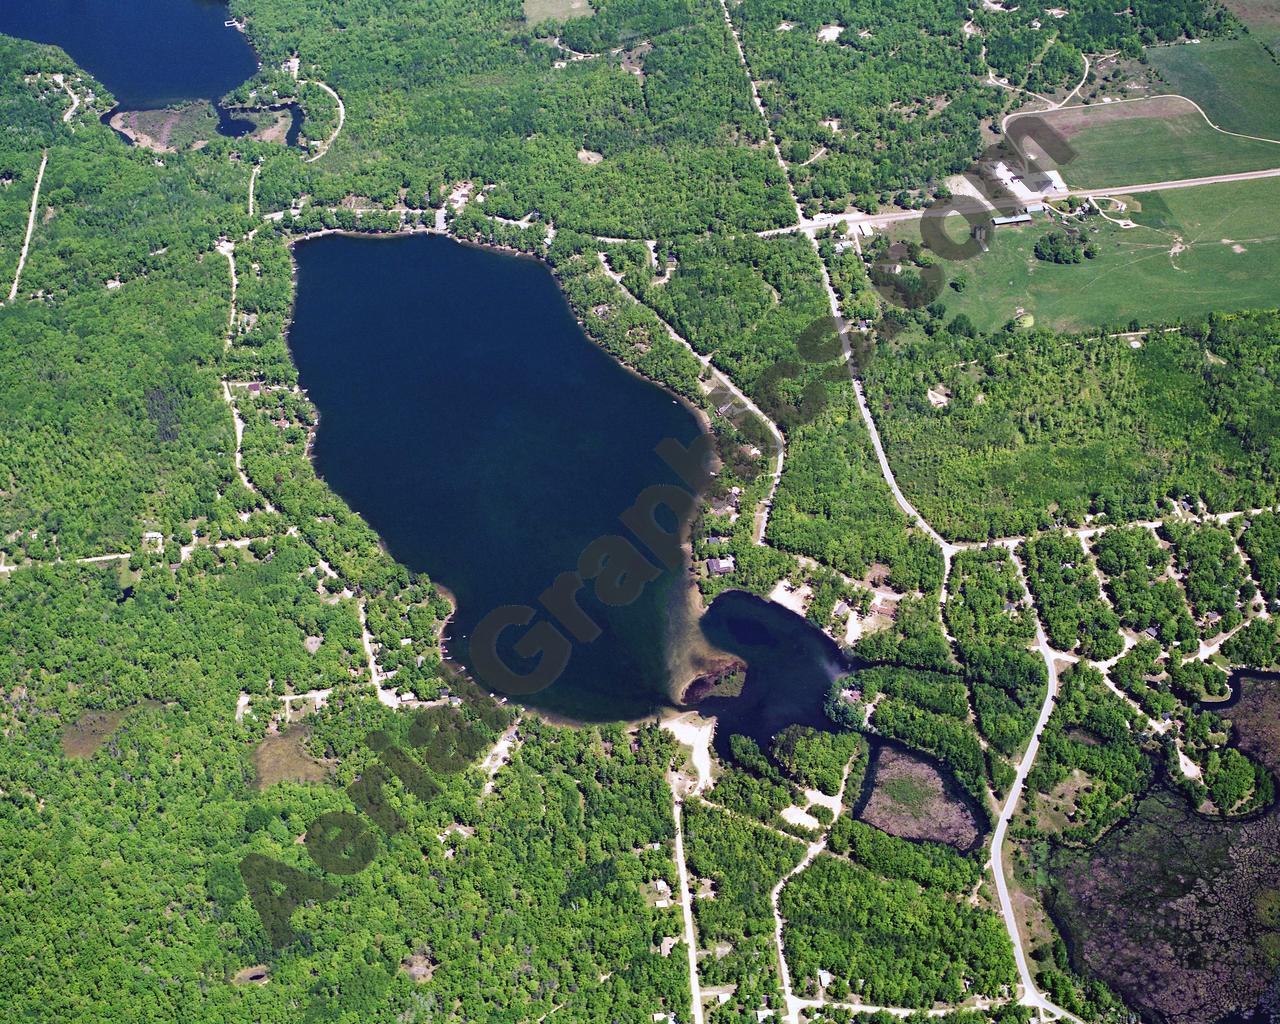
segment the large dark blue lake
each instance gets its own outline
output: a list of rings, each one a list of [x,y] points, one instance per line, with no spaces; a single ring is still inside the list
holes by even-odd
[[[203,99],[214,101],[255,74],[259,63],[244,34],[223,24],[231,18],[226,4],[209,0],[6,0],[0,4],[0,32],[62,47],[74,60],[109,88],[123,110],[153,109],[185,101]]]
[[[574,570],[587,544],[607,534],[628,534],[618,520],[647,486],[679,482],[654,449],[667,437],[688,446],[702,431],[692,410],[628,371],[586,339],[549,271],[541,263],[426,235],[392,240],[332,236],[297,244],[298,290],[290,343],[302,382],[321,415],[313,454],[318,473],[380,532],[392,556],[450,589],[458,609],[449,627],[449,653],[474,669],[469,645],[477,625],[492,610],[511,605],[539,607],[539,597],[562,572]],[[579,718],[631,718],[669,701],[673,658],[691,627],[692,583],[682,568],[665,572],[628,605],[607,608],[586,588],[579,597],[583,608],[602,628],[598,639],[574,644],[568,664],[556,683],[528,701]],[[513,670],[534,667],[509,649],[527,630],[511,628],[501,649]]]
[[[566,636],[566,626],[546,613],[540,595],[600,536],[631,533],[618,520],[647,486],[680,482],[654,449],[666,438],[687,446],[702,432],[694,413],[661,389],[627,371],[584,336],[548,269],[537,261],[422,235],[395,239],[330,236],[297,244],[298,289],[290,345],[302,382],[321,415],[313,454],[318,473],[380,533],[393,557],[450,589],[458,609],[449,626],[448,652],[486,682],[471,648],[478,624],[497,608],[527,605],[538,612],[531,626],[509,628],[499,646],[505,664],[523,673],[537,664],[511,649],[533,625],[546,620]],[[825,728],[822,704],[831,681],[849,668],[836,645],[807,622],[780,606],[741,592],[724,593],[704,615],[686,565],[663,573],[629,604],[606,607],[586,587],[577,599],[602,631],[592,642],[573,642],[569,662],[552,686],[520,700],[575,719],[632,719],[679,701],[682,690],[703,667],[727,651],[750,665],[741,697],[706,699],[699,709],[721,717],[718,742],[739,731],[767,744],[773,733],[794,721]]]
[[[299,282],[291,345],[305,385],[322,414],[315,452],[318,472],[380,532],[393,556],[449,588],[458,605],[448,650],[470,667],[470,635],[487,612],[505,605],[531,605],[597,536],[621,532],[617,518],[649,484],[676,482],[653,448],[666,437],[689,443],[700,431],[693,413],[625,370],[583,336],[548,271],[538,263],[431,238],[372,240],[334,237],[298,245]],[[576,718],[629,719],[678,700],[685,682],[725,651],[751,664],[741,698],[707,700],[701,708],[722,718],[721,738],[742,731],[762,741],[793,720],[822,726],[821,702],[831,679],[844,667],[834,645],[799,617],[746,594],[725,594],[705,615],[684,569],[662,573],[636,601],[619,609],[581,598],[603,631],[591,644],[576,643],[559,682],[527,701]],[[139,110],[222,96],[256,73],[257,59],[243,34],[225,25],[229,9],[217,0],[43,0],[0,3],[0,32],[60,46],[111,90],[123,110]],[[220,111],[227,135],[253,128]]]
[[[114,113],[157,109],[207,101],[218,115],[217,132],[228,137],[243,137],[259,125],[220,104],[220,98],[256,74],[259,60],[244,34],[229,24],[230,10],[219,0],[43,0],[39,3],[0,5],[0,32],[62,47],[80,65],[101,81],[116,98],[116,107],[102,119],[109,123]],[[286,144],[295,146],[303,120],[299,108],[288,107],[292,123],[286,135]],[[132,139],[117,128],[120,137],[132,145]]]

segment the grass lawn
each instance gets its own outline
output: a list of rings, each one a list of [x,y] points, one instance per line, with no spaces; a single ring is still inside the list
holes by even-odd
[[[1280,66],[1253,36],[1237,39],[1209,40],[1196,45],[1182,45],[1150,48],[1150,61],[1172,91],[1187,96],[1199,104],[1216,124],[1227,130],[1280,140]]]
[[[523,5],[524,15],[526,23],[533,25],[546,20],[564,21],[574,18],[593,16],[594,10],[587,0],[524,0]]]
[[[1210,185],[1125,197],[1126,214],[1140,226],[1128,230],[1093,216],[1087,222],[1101,251],[1097,258],[1077,264],[1054,264],[1035,259],[1033,245],[1050,227],[1042,216],[1029,227],[1002,229],[993,236],[990,251],[964,263],[944,263],[949,280],[962,276],[967,280],[963,293],[947,287],[941,297],[949,318],[963,311],[980,331],[999,328],[1022,306],[1036,317],[1037,324],[1065,331],[1104,325],[1171,320],[1211,311],[1280,306],[1280,222],[1262,213],[1280,207],[1280,178]],[[895,237],[918,239],[918,221],[896,226]],[[1175,244],[1186,247],[1170,256]]]
[[[1239,139],[1213,130],[1191,104],[1174,97],[1110,104],[1098,104],[1039,115],[1066,137],[1078,155],[1061,170],[1068,185],[1074,188],[1115,187],[1280,167],[1280,144]]]

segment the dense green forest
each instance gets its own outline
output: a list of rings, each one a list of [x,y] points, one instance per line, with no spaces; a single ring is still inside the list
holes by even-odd
[[[1177,581],[1168,575],[1171,559],[1152,531],[1142,527],[1107,529],[1093,543],[1099,568],[1107,579],[1107,587],[1113,605],[1123,625],[1136,632],[1144,632],[1154,627],[1158,639],[1166,646],[1195,647],[1199,636]]]
[[[297,390],[282,338],[292,294],[288,252],[270,229],[239,245],[237,313],[228,333],[229,263],[214,243],[243,234],[249,169],[220,139],[199,154],[171,154],[161,163],[89,121],[61,125],[66,95],[23,71],[69,68],[55,51],[3,42],[4,99],[19,188],[49,149],[39,219],[19,302],[0,311],[6,345],[5,427],[0,434],[5,567],[33,563],[0,577],[7,742],[2,746],[5,944],[24,964],[7,975],[3,1002],[26,1020],[391,1020],[417,1012],[461,1020],[646,1018],[658,1007],[687,1015],[688,981],[684,957],[661,954],[662,938],[678,934],[678,915],[645,901],[648,887],[672,883],[670,798],[662,777],[673,751],[662,733],[558,729],[522,722],[520,748],[494,791],[480,800],[483,775],[468,766],[512,718],[483,697],[442,710],[458,754],[426,766],[434,782],[369,806],[395,829],[367,828],[373,865],[357,874],[323,876],[298,842],[322,815],[348,814],[352,804],[340,787],[377,775],[366,740],[380,731],[403,737],[410,721],[373,698],[361,629],[362,606],[381,671],[396,671],[395,688],[425,698],[466,686],[442,675],[437,635],[450,606],[427,582],[392,562],[369,529],[315,477],[305,453],[315,411]],[[256,854],[302,902],[284,921],[297,940],[274,951],[252,902]],[[217,378],[240,380],[230,390],[245,422],[245,470],[262,492],[247,490],[235,472],[232,421]],[[328,690],[327,701],[302,724],[283,727],[283,696]],[[96,564],[45,564],[118,551],[125,557]]]
[[[804,854],[804,844],[702,803],[691,803],[685,811],[686,844],[689,870],[695,876],[711,880],[716,898],[698,900],[694,908],[699,936],[714,953],[700,964],[701,983],[706,986],[736,985],[732,999],[712,1011],[708,1019],[713,1024],[754,1020],[757,1008],[782,1006],[769,893],[778,880],[798,865]]]
[[[799,200],[809,212],[846,209],[850,203],[867,210],[891,201],[908,206],[937,191],[943,177],[964,170],[981,147],[980,123],[1004,108],[1004,93],[984,81],[989,70],[1036,90],[1052,91],[1079,80],[1083,67],[1082,52],[1122,50],[1136,55],[1146,43],[1233,30],[1236,22],[1221,8],[1187,0],[1175,4],[1147,3],[1116,12],[1102,0],[1088,0],[1053,18],[1037,7],[937,4],[923,0],[888,4],[858,0],[744,0],[731,10]]]
[[[955,559],[944,613],[959,650],[971,690],[971,698],[979,730],[1000,753],[1012,759],[1021,751],[1035,724],[1048,680],[1042,659],[1026,649],[1035,634],[1035,611],[1027,607],[1015,564],[1004,547],[960,552]],[[1005,769],[993,767],[993,774],[1005,775]]]
[[[1094,560],[1087,554],[1078,538],[1066,532],[1049,532],[1024,541],[1018,548],[1026,566],[1028,584],[1041,612],[1047,633],[1055,648],[1064,651],[1079,650],[1085,657],[1103,661],[1121,652],[1124,643],[1118,631],[1119,618],[1103,600]]]
[[[344,880],[334,898],[295,914],[300,941],[273,955],[248,900],[236,863],[255,851],[308,871],[295,840],[320,813],[350,806],[339,788],[291,781],[255,786],[255,751],[276,702],[255,699],[242,720],[233,715],[237,692],[336,687],[291,766],[321,765],[321,774],[343,784],[371,767],[361,739],[372,727],[396,730],[406,723],[359,686],[360,631],[351,602],[328,605],[315,592],[306,567],[315,557],[301,541],[284,537],[264,557],[204,550],[175,574],[159,563],[143,568],[124,591],[115,567],[57,567],[20,572],[4,585],[5,673],[17,698],[6,712],[13,733],[3,747],[6,947],[25,957],[22,972],[8,975],[3,999],[18,1015],[75,1020],[171,1020],[196,1011],[205,1020],[294,1020],[300,1003],[314,1020],[388,1019],[409,1006],[449,1007],[458,1021],[537,1016],[558,1003],[572,1020],[644,1012],[665,1001],[678,1012],[688,998],[683,962],[651,952],[661,934],[677,934],[677,919],[645,905],[641,887],[656,878],[672,880],[670,810],[662,775],[671,755],[670,742],[654,729],[635,737],[521,724],[524,744],[493,795],[481,801],[478,772],[438,775],[439,795],[428,803],[398,794],[394,804],[407,827],[382,842],[374,867]],[[128,713],[94,750],[73,743],[81,716],[97,710]],[[239,970],[269,964],[269,985],[226,984]],[[487,747],[503,718],[469,719]],[[314,656],[303,648],[309,633],[325,637]],[[130,978],[128,999],[104,980]],[[521,985],[520,963],[529,965],[538,985]],[[455,822],[466,828],[442,842],[435,835]],[[417,963],[428,978],[416,983],[405,972]]]
[[[936,1002],[955,1003],[971,992],[993,998],[1009,989],[1016,977],[1009,938],[997,916],[935,886],[933,876],[922,884],[907,874],[913,867],[884,857],[877,866],[879,871],[823,854],[783,890],[782,910],[786,923],[784,941],[796,980],[810,992],[817,991],[819,970],[826,970],[834,977],[826,992],[838,1000],[850,994],[869,1004],[927,1008]]]
[[[810,212],[845,208],[849,201],[870,209],[893,194],[964,169],[979,148],[979,121],[999,110],[1005,101],[998,91],[979,84],[984,72],[980,43],[964,36],[961,9],[922,1],[888,6],[860,3],[780,3],[775,0],[754,0],[738,6],[733,16],[741,28],[744,46],[796,187],[797,196]],[[840,30],[835,39],[819,38],[823,28]]]
[[[883,314],[860,256],[832,240],[754,234],[795,221],[788,179],[805,212],[923,202],[978,152],[981,121],[1006,109],[1006,94],[982,82],[989,68],[1037,91],[1070,88],[1087,52],[1235,30],[1228,16],[1194,1],[1134,3],[1127,18],[1092,0],[1036,30],[1027,11],[966,11],[953,5],[757,0],[706,0],[595,0],[592,18],[528,25],[517,0],[232,0],[264,64],[229,100],[272,89],[300,104],[310,156],[340,123],[325,81],[344,98],[344,127],[320,161],[273,144],[216,137],[198,150],[158,155],[125,145],[97,119],[114,103],[102,84],[75,78],[97,97],[73,118],[53,74],[81,75],[60,50],[0,40],[0,284],[13,279],[38,168],[48,158],[18,300],[0,308],[0,719],[0,932],[8,961],[0,996],[14,1020],[275,1022],[688,1020],[690,988],[674,851],[670,736],[651,725],[557,726],[489,699],[447,668],[440,643],[449,597],[389,557],[375,532],[318,478],[307,455],[317,418],[288,354],[293,239],[304,232],[428,225],[459,181],[484,198],[444,216],[455,235],[545,257],[587,334],[610,354],[707,412],[724,466],[695,528],[695,554],[732,553],[735,572],[700,585],[765,592],[787,574],[813,583],[812,621],[830,627],[838,599],[868,610],[863,581],[881,565],[901,599],[891,626],[860,639],[855,654],[876,664],[835,685],[836,730],[788,727],[766,744],[735,735],[707,798],[683,806],[693,901],[701,985],[729,993],[706,1011],[711,1024],[746,1023],[783,1006],[770,894],[820,832],[781,817],[811,787],[830,797],[867,770],[865,729],[919,750],[954,775],[989,820],[1045,697],[1045,664],[1026,648],[1036,624],[1007,550],[961,551],[945,584],[941,550],[902,514],[881,474],[827,310],[826,272],[846,315],[879,323],[856,362],[903,490],[947,537],[978,539],[1168,510],[1175,499],[1217,510],[1257,508],[1277,500],[1280,314],[1214,315],[1131,348],[1122,341],[1010,328],[984,337],[939,304]],[[1205,813],[1250,814],[1273,798],[1272,777],[1232,744],[1230,720],[1193,706],[1228,689],[1219,663],[1181,660],[1180,652],[1235,626],[1220,663],[1275,667],[1280,570],[1277,517],[1267,512],[1222,524],[1102,531],[1088,550],[1065,532],[1030,537],[1018,550],[1054,646],[1100,660],[1121,653],[1120,627],[1155,630],[1111,670],[1121,698],[1086,664],[1068,670],[1028,785],[1035,840],[1088,845],[1128,812],[1165,758],[1185,752],[1202,774],[1182,787]],[[983,895],[982,855],[903,841],[815,802],[829,847],[782,889],[783,940],[798,994],[911,1007],[1011,996],[1016,976],[1007,933]],[[753,539],[754,510],[769,492],[773,438],[755,414],[715,389],[684,338],[782,429],[787,454],[763,545]],[[1066,960],[1036,967],[1055,999],[1071,995]],[[493,777],[478,764],[508,728],[515,752]],[[731,30],[737,27],[767,115],[757,112]],[[1026,1021],[1012,1004],[955,1023]],[[391,710],[395,694],[431,706],[419,715]],[[1171,732],[1147,735],[1130,700]],[[714,511],[738,487],[738,518]],[[302,82],[276,70],[296,53]]]
[[[945,534],[970,539],[1019,534],[1060,521],[1077,524],[1093,511],[1120,523],[1151,514],[1174,497],[1197,496],[1216,512],[1273,505],[1280,478],[1274,416],[1280,402],[1275,375],[1280,313],[1262,312],[1209,318],[1178,331],[1154,335],[1140,349],[1107,337],[1062,336],[1041,330],[1011,330],[978,339],[940,329],[930,336],[905,331],[870,364],[868,387],[877,421],[903,486],[929,521]],[[945,384],[951,397],[942,409],[929,404],[925,391]]]
[[[402,197],[415,206],[438,205],[441,184],[473,179],[498,186],[486,197],[485,212],[518,219],[535,210],[558,225],[603,235],[642,238],[728,225],[756,229],[782,225],[791,213],[783,174],[766,150],[754,146],[763,135],[716,0],[601,2],[599,16],[563,28],[563,46],[593,55],[592,60],[565,60],[569,53],[552,42],[553,33],[524,25],[519,0],[479,5],[461,0],[331,3],[320,0],[234,0],[232,11],[247,18],[264,66],[275,67],[297,52],[303,78],[322,78],[345,99],[348,126],[313,176],[324,178],[331,195],[353,193],[389,206]],[[448,31],[405,31],[405,25],[448,26]],[[632,54],[643,73],[628,73],[621,65]],[[604,160],[586,165],[577,151],[599,153]]]

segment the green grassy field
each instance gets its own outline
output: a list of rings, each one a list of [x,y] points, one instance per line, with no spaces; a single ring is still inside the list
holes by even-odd
[[[1041,116],[1066,137],[1078,155],[1062,169],[1065,182],[1072,188],[1115,187],[1280,167],[1280,145],[1238,138],[1213,130],[1191,104],[1176,97],[1066,109]]]
[[[593,16],[594,10],[587,0],[524,0],[523,7],[525,21],[531,25],[547,20],[565,21],[572,18]]]
[[[945,264],[949,281],[961,275],[967,281],[963,293],[947,287],[941,297],[949,318],[963,311],[980,330],[993,330],[1012,318],[1019,306],[1034,314],[1039,325],[1071,330],[1116,323],[1163,321],[1220,310],[1280,305],[1280,223],[1259,213],[1280,206],[1280,178],[1194,187],[1126,197],[1128,209],[1124,215],[1108,210],[1110,216],[1132,218],[1139,226],[1127,230],[1095,216],[1087,222],[1101,251],[1096,259],[1066,266],[1035,259],[1033,245],[1049,228],[1048,220],[1039,218],[1028,228],[1002,229],[993,236],[990,251],[968,262]],[[897,226],[895,237],[918,239],[918,221]],[[1176,244],[1186,247],[1171,256]]]
[[[1254,37],[1246,36],[1238,39],[1210,40],[1197,44],[1150,48],[1150,60],[1172,91],[1187,96],[1199,104],[1216,124],[1227,130],[1280,140],[1280,66]]]

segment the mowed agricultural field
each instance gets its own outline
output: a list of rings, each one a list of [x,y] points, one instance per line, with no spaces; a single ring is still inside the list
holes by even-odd
[[[592,16],[595,12],[588,0],[523,0],[523,10],[526,23],[533,25],[547,20],[564,21],[575,18]]]
[[[948,287],[939,298],[946,305],[948,318],[965,312],[980,331],[997,330],[1022,307],[1036,317],[1037,325],[1069,330],[1129,323],[1133,318],[1145,323],[1174,320],[1222,310],[1280,306],[1280,218],[1267,213],[1280,208],[1280,177],[1162,191],[1119,198],[1128,207],[1123,215],[1103,201],[1109,217],[1133,219],[1139,226],[1126,229],[1096,216],[1088,218],[1089,236],[1101,248],[1098,257],[1075,264],[1056,264],[1039,260],[1033,254],[1034,243],[1052,227],[1048,218],[1038,217],[1030,227],[1000,229],[991,236],[990,251],[962,263],[943,263],[949,281],[963,275],[966,283],[962,293]],[[893,237],[919,240],[918,221],[897,225]]]
[[[1062,134],[1077,153],[1061,170],[1067,185],[1074,189],[1119,187],[1242,172],[1280,167],[1280,144],[1238,138],[1213,129],[1190,101],[1176,97],[1158,97],[1068,108],[1036,115]]]
[[[1280,0],[1225,0],[1225,6],[1249,28],[1254,37],[1267,46],[1274,48],[1280,45]]]
[[[1245,36],[1238,39],[1207,40],[1199,44],[1154,47],[1149,50],[1150,61],[1167,84],[1168,90],[1186,96],[1200,105],[1210,119],[1218,126],[1229,131],[1280,140],[1280,66],[1253,36]]]

